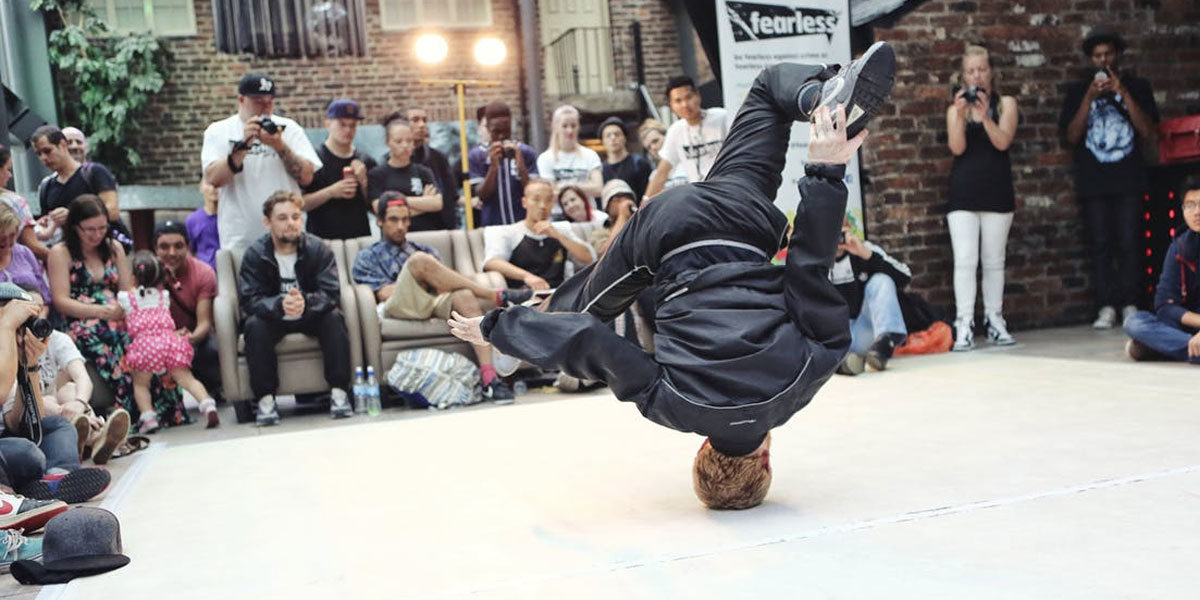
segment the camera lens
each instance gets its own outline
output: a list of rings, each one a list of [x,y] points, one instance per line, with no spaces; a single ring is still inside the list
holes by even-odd
[[[47,339],[51,334],[53,329],[49,321],[43,318],[31,317],[23,325],[29,332],[39,339]]]

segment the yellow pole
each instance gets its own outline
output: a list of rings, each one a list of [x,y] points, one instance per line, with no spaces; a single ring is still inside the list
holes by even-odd
[[[465,83],[460,81],[455,83],[458,105],[460,132],[461,163],[465,222],[467,231],[474,229],[473,214],[473,205],[469,175],[465,104]]]

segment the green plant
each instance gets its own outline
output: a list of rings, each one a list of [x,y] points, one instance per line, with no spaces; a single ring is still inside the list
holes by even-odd
[[[71,78],[70,99],[62,98],[65,93],[60,87],[59,103],[67,117],[88,135],[93,156],[120,174],[128,167],[140,165],[141,157],[128,141],[140,127],[137,118],[142,112],[149,97],[163,89],[167,68],[167,52],[150,33],[117,34],[108,24],[99,18],[89,0],[30,0],[31,9],[55,14],[61,24],[49,34],[49,56],[54,67]]]

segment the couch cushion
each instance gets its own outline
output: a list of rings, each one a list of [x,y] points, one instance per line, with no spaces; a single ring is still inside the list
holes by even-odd
[[[407,339],[433,337],[450,335],[449,327],[444,320],[435,318],[424,320],[417,320],[385,318],[381,320],[381,336],[383,340]]]
[[[314,350],[320,350],[321,346],[317,338],[300,333],[293,333],[285,335],[275,347],[277,355],[291,354],[303,351]],[[239,355],[245,354],[245,338],[244,334],[239,334],[238,339],[238,346],[237,350]],[[448,332],[448,326],[445,327]]]

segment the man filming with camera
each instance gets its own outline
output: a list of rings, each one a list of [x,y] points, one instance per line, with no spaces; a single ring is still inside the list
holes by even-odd
[[[243,77],[238,87],[238,112],[228,118],[210,124],[205,133],[201,157],[205,181],[219,190],[218,210],[218,231],[222,249],[244,249],[266,233],[260,213],[263,201],[276,191],[300,192],[302,187],[310,184],[316,171],[322,163],[300,125],[290,119],[273,114],[277,84],[265,74],[249,73]]]

